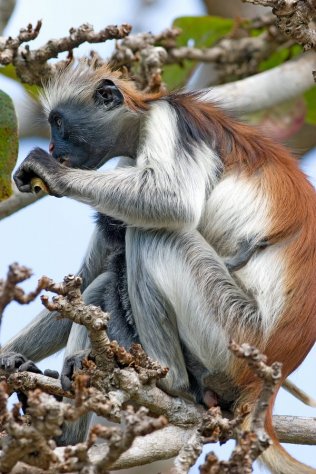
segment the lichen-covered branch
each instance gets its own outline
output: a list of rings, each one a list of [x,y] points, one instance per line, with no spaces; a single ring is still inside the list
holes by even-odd
[[[219,441],[224,442],[235,435],[236,439],[236,445],[232,452],[228,461],[220,461],[213,451],[206,456],[206,458],[200,469],[201,474],[214,474],[212,473],[224,474],[234,472],[252,473],[252,463],[262,454],[262,452],[270,446],[271,442],[264,429],[264,422],[269,403],[273,395],[274,391],[279,384],[281,379],[281,364],[273,363],[270,367],[266,363],[267,358],[254,347],[247,344],[239,345],[232,340],[229,347],[235,356],[240,358],[244,358],[253,372],[262,380],[262,389],[257,403],[252,409],[251,421],[249,431],[242,426],[244,420],[249,414],[248,407],[241,407],[235,418],[231,420],[226,419],[222,417],[219,408],[212,408],[204,419],[200,429],[206,441],[210,442]],[[183,470],[176,474],[182,474]]]
[[[281,46],[289,47],[292,43],[288,41],[287,37],[274,26],[271,21],[271,14],[264,17],[245,22],[239,21],[235,29],[228,35],[209,48],[199,48],[186,46],[178,47],[176,42],[177,36],[181,33],[179,29],[169,28],[156,35],[148,33],[141,33],[128,36],[131,29],[130,25],[108,26],[99,32],[95,32],[91,25],[86,24],[76,28],[72,28],[69,35],[63,38],[51,40],[38,49],[31,50],[27,44],[21,47],[26,42],[38,36],[41,26],[41,21],[34,28],[30,24],[26,29],[22,29],[16,38],[0,38],[0,64],[13,64],[19,77],[24,82],[41,85],[43,81],[49,78],[53,73],[72,59],[72,50],[86,41],[90,43],[103,42],[109,39],[123,39],[116,44],[116,49],[109,60],[113,66],[131,69],[139,87],[146,90],[154,91],[162,87],[162,71],[165,64],[182,64],[184,60],[190,59],[200,62],[211,62],[217,64],[221,77],[243,77],[257,72],[260,63]],[[57,57],[60,52],[70,52],[69,60],[48,65],[47,60],[53,57]],[[100,65],[106,61],[93,52],[91,59]],[[267,28],[258,36],[251,35],[251,28],[263,28]]]
[[[141,387],[137,384],[134,389],[135,391],[140,389],[140,393],[137,398],[138,404],[151,408],[155,405],[155,412],[165,414],[174,426],[188,426],[193,426],[201,420],[201,413],[205,412],[199,407],[173,397],[171,397],[163,392],[159,388],[149,390],[146,394],[146,388]],[[316,421],[312,418],[283,415],[274,415],[273,420],[275,429],[281,442],[287,443],[316,445]],[[74,398],[74,392],[64,392],[59,381],[43,375],[26,372],[19,372],[10,375],[7,382],[10,392],[14,390],[22,390],[27,392],[39,388],[45,392],[57,396],[65,396],[68,398]],[[124,391],[119,389],[110,393],[110,399],[117,402],[120,408],[127,400],[127,396]],[[129,376],[129,370],[124,376],[126,384],[134,378]],[[133,400],[133,395],[128,398]]]
[[[268,29],[259,35],[254,37],[250,35],[249,23],[244,25],[240,24],[240,29],[244,32],[240,36],[232,34],[219,40],[215,45],[209,48],[201,48],[186,46],[176,46],[175,38],[180,32],[176,29],[169,29],[164,31],[159,37],[145,33],[130,36],[122,40],[113,54],[110,60],[117,66],[126,66],[131,67],[139,58],[141,63],[146,65],[147,61],[142,55],[145,50],[155,48],[165,52],[160,59],[160,64],[161,68],[165,64],[181,64],[185,60],[194,60],[200,62],[211,63],[215,63],[220,71],[223,77],[228,75],[235,75],[239,77],[257,72],[260,62],[267,58],[281,45],[285,43],[285,37],[272,25],[265,25]],[[290,46],[290,42],[286,45]]]

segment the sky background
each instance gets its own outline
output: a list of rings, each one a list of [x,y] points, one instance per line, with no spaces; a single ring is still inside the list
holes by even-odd
[[[93,210],[89,207],[66,198],[62,199],[47,197],[0,222],[1,251],[0,256],[0,277],[5,276],[9,264],[16,261],[33,269],[34,277],[24,285],[24,289],[33,289],[39,277],[44,274],[60,282],[65,274],[77,272],[86,249],[93,229]],[[45,0],[18,0],[16,9],[5,31],[6,35],[16,35],[19,29],[31,22],[35,24],[38,19],[43,19],[43,26],[39,38],[33,42],[32,47],[39,46],[49,39],[67,35],[69,28],[88,22],[98,30],[109,24],[132,23],[134,31],[147,31],[158,32],[171,25],[173,19],[179,16],[203,13],[203,4],[198,0],[158,0],[152,5],[148,2],[149,7],[139,0],[92,0],[88,2],[79,0]],[[1,331],[1,345],[13,336],[33,318],[42,308],[39,300],[27,306],[21,306],[13,303],[6,309]],[[316,349],[314,348],[302,365],[290,378],[297,384],[316,398],[315,359]],[[316,410],[305,406],[281,389],[276,404],[274,413],[307,416],[316,416]],[[298,459],[316,467],[316,447],[291,445],[286,445],[286,449]],[[36,137],[20,140],[19,162],[23,160],[34,146],[48,147],[48,141]],[[24,93],[21,88],[9,80],[0,77],[0,88],[9,93],[15,102],[22,102]],[[316,185],[316,152],[309,154],[302,162],[302,167]],[[61,368],[62,354],[60,353],[39,364],[43,368]],[[109,56],[114,44],[109,42],[104,45],[93,45],[93,48],[105,57]],[[233,441],[216,450],[222,457],[228,457]],[[82,56],[91,50],[90,45],[82,45],[79,51]],[[256,466],[254,473],[265,471]],[[193,468],[191,473],[198,473],[197,468]]]

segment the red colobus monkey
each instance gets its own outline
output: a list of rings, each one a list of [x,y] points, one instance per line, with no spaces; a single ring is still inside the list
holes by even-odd
[[[44,90],[43,101],[51,128],[51,155],[41,149],[33,150],[15,173],[15,181],[21,191],[30,192],[30,180],[35,175],[45,181],[51,195],[69,197],[92,206],[99,213],[98,224],[81,271],[84,281],[85,299],[108,310],[106,294],[120,264],[124,274],[128,303],[123,309],[122,297],[111,320],[108,334],[126,346],[138,339],[148,354],[170,369],[162,388],[176,394],[193,391],[202,397],[206,390],[215,394],[222,404],[237,407],[245,403],[254,406],[262,384],[247,368],[244,361],[234,358],[227,348],[230,338],[255,345],[268,356],[269,362],[282,361],[284,379],[301,363],[315,342],[316,328],[316,203],[315,192],[287,150],[263,136],[255,129],[228,116],[215,104],[206,100],[202,92],[188,93],[180,92],[162,96],[146,95],[136,90],[132,84],[105,66],[97,69],[81,64],[69,68],[52,80]],[[3,350],[20,352],[27,358],[38,360],[58,350],[68,342],[68,355],[87,347],[85,331],[44,311],[30,326],[8,344]],[[272,402],[265,426],[274,443],[262,457],[274,472],[285,474],[311,473],[315,470],[297,462],[282,449],[272,430]],[[129,157],[132,163],[109,171],[97,172],[98,168],[111,158],[120,155]],[[109,230],[114,219],[123,223],[124,229],[113,236]],[[79,427],[77,433],[69,435],[71,440],[77,440],[84,427]]]

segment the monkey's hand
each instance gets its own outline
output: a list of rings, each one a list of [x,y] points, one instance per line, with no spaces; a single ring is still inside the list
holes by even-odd
[[[75,372],[83,368],[83,359],[91,359],[90,352],[91,354],[91,349],[85,349],[87,350],[82,350],[69,356],[65,358],[62,370],[60,379],[62,387],[65,391],[72,391],[72,382],[73,376]]]
[[[12,351],[4,352],[0,355],[0,370],[7,374],[10,374],[16,372],[21,372],[26,371],[39,374],[43,374],[43,373],[36,365],[33,361],[29,360],[23,355],[19,353]],[[45,375],[57,379],[59,376],[58,372],[53,370],[48,369],[44,371],[44,376]]]
[[[31,181],[33,177],[40,177],[47,186],[50,195],[57,197],[62,197],[63,193],[62,178],[65,171],[63,166],[59,162],[43,149],[39,148],[34,148],[29,154],[16,171],[13,177],[18,189],[22,192],[31,192]]]
[[[16,352],[11,351],[7,352],[3,352],[0,356],[0,370],[7,374],[13,373],[18,371],[21,366],[27,362],[27,358],[22,355],[22,354]]]
[[[43,374],[43,373],[36,365],[33,361],[29,360],[24,356],[22,354],[11,351],[2,353],[0,356],[0,369],[6,373],[6,374],[10,374],[14,372],[23,372],[25,371],[38,374]],[[26,413],[27,407],[27,394],[21,391],[17,391],[16,393],[19,401],[21,405],[23,413]],[[44,376],[45,375],[52,378],[57,379],[59,376],[58,371],[48,369],[44,371]],[[61,400],[61,397],[56,396],[55,399]]]

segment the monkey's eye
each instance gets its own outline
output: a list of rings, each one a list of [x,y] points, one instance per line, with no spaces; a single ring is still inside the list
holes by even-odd
[[[54,119],[55,125],[59,128],[63,127],[62,126],[62,118],[58,116],[57,115]]]
[[[124,100],[123,95],[114,83],[110,80],[104,79],[99,85],[95,92],[94,96],[94,100],[98,103],[104,105],[108,110],[116,107],[122,104]]]

